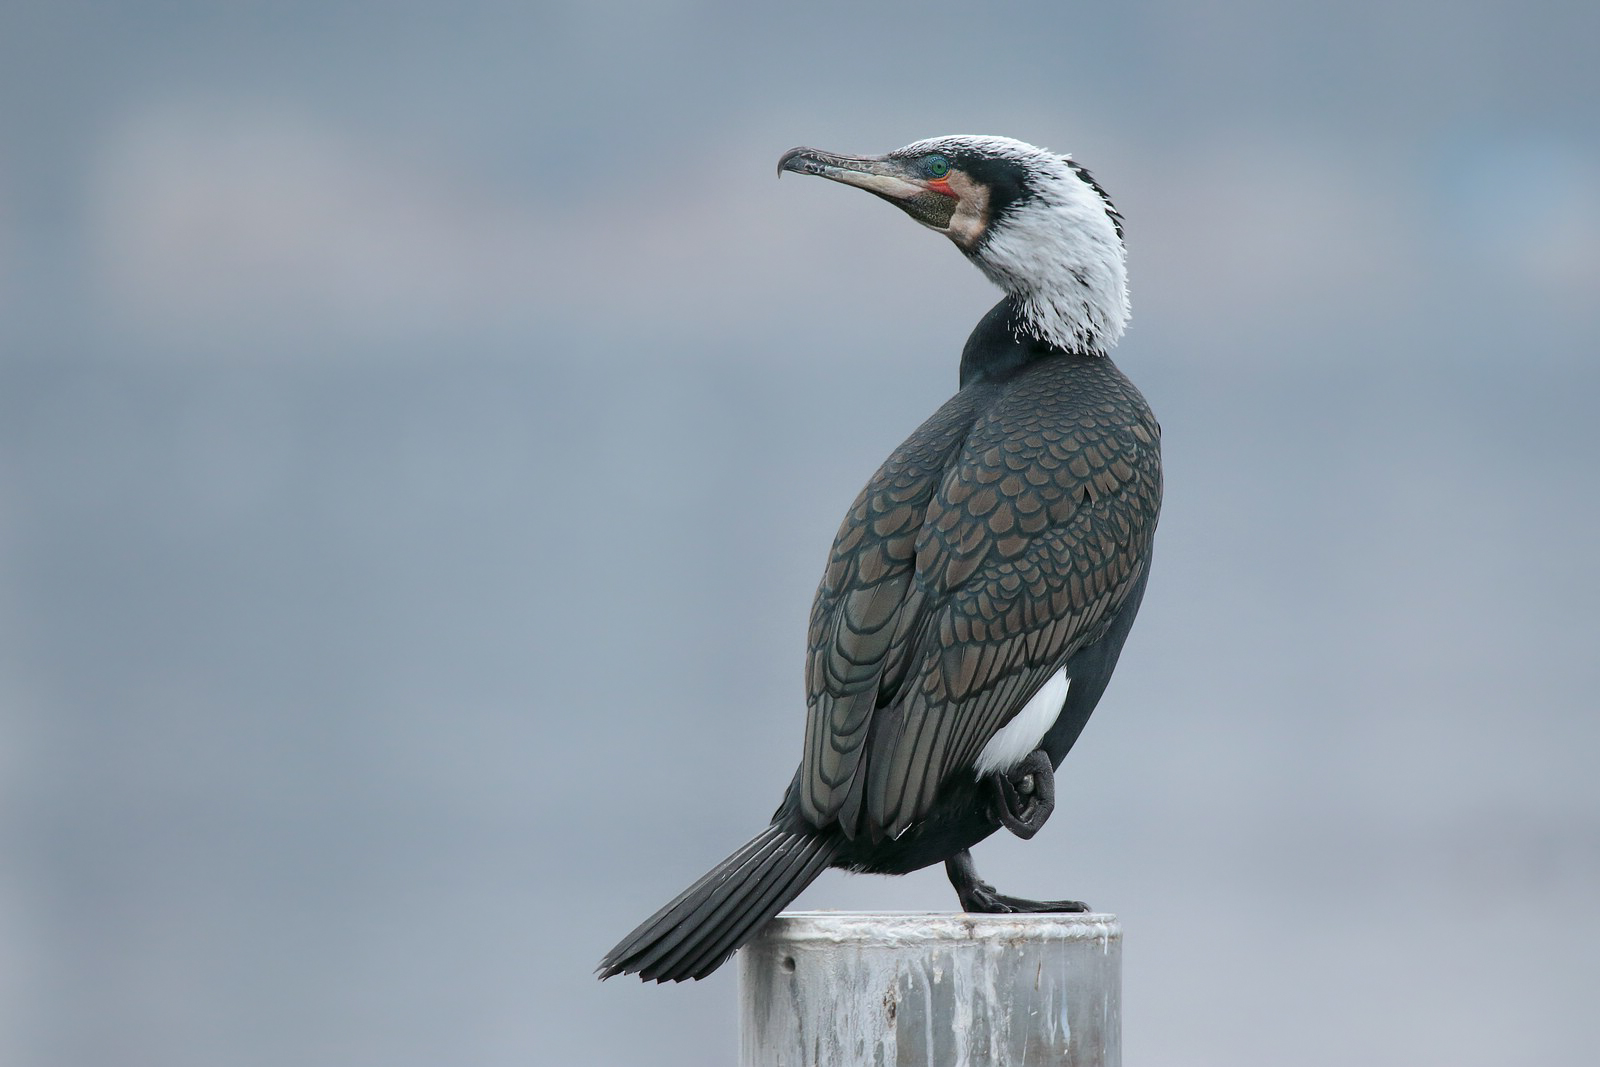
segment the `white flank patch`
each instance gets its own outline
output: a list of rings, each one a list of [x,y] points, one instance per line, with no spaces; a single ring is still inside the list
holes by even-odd
[[[976,775],[980,778],[997,771],[1009,771],[1034,751],[1058,718],[1068,693],[1070,681],[1062,667],[1037,691],[1020,712],[995,734],[982,749],[975,762]]]

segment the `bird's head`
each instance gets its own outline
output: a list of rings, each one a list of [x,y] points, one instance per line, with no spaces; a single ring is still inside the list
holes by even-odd
[[[948,136],[916,142],[879,157],[854,157],[801,147],[784,153],[778,170],[817,175],[866,190],[898,206],[918,222],[949,237],[987,276],[1017,300],[1021,330],[1064,350],[1103,354],[1120,338],[1129,314],[1121,217],[1107,195],[1086,170],[1068,158],[1008,137]]]

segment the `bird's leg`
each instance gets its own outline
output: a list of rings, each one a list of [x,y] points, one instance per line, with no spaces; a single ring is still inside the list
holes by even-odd
[[[985,780],[990,792],[990,811],[1005,827],[1022,839],[1030,839],[1042,827],[1054,809],[1054,785],[1053,770],[1048,755],[1042,750],[1035,750],[1009,771],[993,773]]]
[[[1002,895],[978,876],[969,850],[963,850],[945,861],[947,874],[957,893],[963,911],[971,913],[1039,913],[1086,912],[1090,910],[1088,905],[1080,901],[1065,900],[1051,901],[1036,901]]]

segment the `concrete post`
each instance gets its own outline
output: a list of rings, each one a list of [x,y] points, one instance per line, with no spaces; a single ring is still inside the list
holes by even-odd
[[[1099,914],[1015,915],[797,912],[780,915],[740,953],[741,1067],[1048,1067],[1120,1067],[1121,927],[1114,916]]]

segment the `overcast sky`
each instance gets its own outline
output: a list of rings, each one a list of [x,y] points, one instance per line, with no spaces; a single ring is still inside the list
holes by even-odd
[[[865,154],[941,133],[1004,133],[1074,154],[1126,214],[1134,319],[1116,356],[1164,424],[1168,491],[1149,594],[1111,690],[1061,773],[1058,812],[1039,838],[980,847],[978,866],[1005,891],[1085,898],[1126,926],[1124,1042],[1130,1062],[1192,1065],[1589,1063],[1598,1044],[1600,849],[1597,419],[1600,333],[1600,6],[1389,1],[1304,9],[1271,4],[969,5],[504,4],[14,5],[0,16],[0,863],[0,1060],[43,1067],[500,1063],[705,1065],[735,1062],[734,968],[687,989],[593,982],[589,970],[618,937],[765,823],[799,757],[805,618],[827,546],[847,503],[884,455],[953,391],[961,342],[997,294],[951,247],[877,201],[827,183],[773,176],[778,155],[797,144]],[[897,880],[825,875],[802,907],[953,909],[955,897],[936,870]]]

